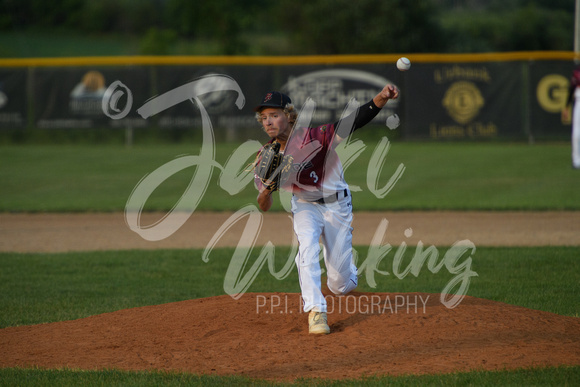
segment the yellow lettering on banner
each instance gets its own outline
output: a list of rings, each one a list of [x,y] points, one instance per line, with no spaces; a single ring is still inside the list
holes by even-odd
[[[430,130],[431,138],[460,138],[465,137],[466,130],[461,126],[453,125],[439,126],[433,122],[430,126]]]
[[[431,139],[432,138],[437,138],[437,125],[433,123],[431,123],[429,129]]]
[[[456,65],[449,67],[444,67],[434,70],[434,81],[439,84],[459,80],[464,80],[479,81],[489,83],[492,79],[487,68],[485,67],[463,67]]]
[[[479,122],[477,122],[473,124],[474,128],[474,136],[479,137],[493,137],[497,136],[498,132],[498,128],[497,127],[494,123],[489,122],[491,123],[486,124]]]
[[[536,91],[536,94],[539,105],[546,111],[550,113],[560,113],[565,106],[568,95],[569,80],[560,74],[548,74],[541,79],[538,83]]]
[[[467,137],[472,138],[491,138],[498,135],[498,128],[496,124],[492,122],[488,123],[476,122],[465,126],[459,125],[439,125],[435,123],[431,123],[429,129],[430,137],[434,139],[440,139],[463,138]]]

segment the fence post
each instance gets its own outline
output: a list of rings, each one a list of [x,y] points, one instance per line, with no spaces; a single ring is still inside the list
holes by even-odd
[[[524,133],[528,136],[528,142],[530,145],[534,144],[534,137],[533,132],[531,126],[531,95],[530,66],[532,63],[532,61],[522,61],[522,67],[523,89],[523,114],[522,116]]]

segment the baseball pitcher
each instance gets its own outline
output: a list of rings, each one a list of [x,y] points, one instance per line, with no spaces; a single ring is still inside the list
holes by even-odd
[[[341,295],[348,293],[357,287],[357,269],[353,262],[352,245],[352,205],[350,191],[344,177],[342,164],[335,150],[336,146],[352,132],[369,123],[390,100],[398,98],[399,90],[393,85],[387,85],[375,97],[350,115],[337,122],[314,127],[294,127],[298,115],[288,95],[275,91],[267,93],[259,105],[255,108],[257,120],[271,139],[259,152],[255,164],[255,178],[259,192],[257,201],[261,211],[269,211],[273,202],[272,193],[281,188],[292,192],[291,209],[293,216],[293,227],[299,243],[299,250],[296,260],[304,308],[308,314],[309,334],[328,334],[330,330],[327,320],[327,305],[321,290],[321,269],[319,261],[320,241],[323,247],[323,255],[327,273],[327,286],[334,294]]]

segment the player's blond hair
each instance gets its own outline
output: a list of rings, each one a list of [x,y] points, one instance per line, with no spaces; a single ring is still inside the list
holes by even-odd
[[[285,108],[283,110],[284,113],[287,117],[290,124],[290,125],[294,125],[295,122],[298,114],[293,104],[286,104]],[[261,116],[261,110],[260,112],[256,112],[255,116],[257,121],[261,124],[262,123]]]

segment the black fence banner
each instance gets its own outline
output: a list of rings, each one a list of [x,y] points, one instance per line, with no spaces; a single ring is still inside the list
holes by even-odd
[[[506,63],[420,64],[416,65],[412,74],[408,77],[406,90],[409,103],[408,113],[410,122],[406,132],[406,137],[440,139],[457,139],[505,137],[521,136],[523,125],[523,80],[521,63]]]
[[[545,62],[536,62],[530,64],[530,107],[531,135],[536,138],[562,137],[571,134],[571,123],[562,121],[561,111],[565,106],[568,97],[570,81],[574,67],[573,62],[567,62],[547,61]]]
[[[121,69],[104,67],[105,68],[40,68],[35,70],[34,77],[34,99],[35,123],[38,128],[79,128],[77,129],[100,127],[144,127],[149,124],[136,113],[136,108],[150,97],[151,92],[149,71],[146,67],[134,67]],[[121,119],[113,119],[104,113],[102,106],[102,102],[108,87],[116,81],[120,81],[124,87],[122,91],[124,99],[117,101],[116,110],[125,109],[131,95],[133,108]]]
[[[26,126],[28,117],[27,108],[28,108],[27,99],[26,81],[27,73],[27,69],[0,69],[0,128],[22,128]]]
[[[300,108],[306,101],[310,97],[317,106],[312,119],[312,124],[320,124],[336,122],[341,117],[350,101],[354,99],[361,104],[368,102],[389,83],[396,85],[399,89],[403,89],[401,82],[402,74],[393,66],[381,65],[353,65],[331,66],[324,68],[317,66],[285,66],[279,69],[279,77],[281,84],[277,85],[280,90],[288,94],[292,98],[294,105]],[[372,124],[385,126],[388,117],[396,114],[401,115],[401,101],[405,98],[403,93],[400,99],[389,101],[385,108],[373,119]]]
[[[351,100],[355,99],[361,104],[368,102],[387,82],[396,85],[401,91],[399,99],[390,102],[371,123],[402,139],[473,140],[501,138],[527,140],[568,138],[570,131],[570,122],[562,122],[561,113],[568,97],[568,84],[574,64],[572,52],[518,52],[506,53],[431,55],[409,54],[412,63],[410,71],[399,71],[394,64],[399,56],[294,57],[127,57],[0,60],[0,128],[137,128],[148,127],[164,130],[195,130],[201,126],[201,114],[196,101],[186,100],[146,118],[140,116],[137,110],[147,102],[181,86],[207,87],[210,92],[196,89],[200,103],[210,116],[216,137],[227,141],[263,137],[253,109],[268,91],[278,90],[287,93],[299,111],[309,97],[317,105],[310,124],[323,124],[337,121]],[[240,110],[236,105],[237,91],[219,89],[224,76],[235,81],[246,101]],[[392,117],[397,117],[398,125],[395,131],[387,124]],[[193,84],[199,78],[210,78],[215,84],[205,82]]]
[[[245,102],[243,108],[239,109],[235,103],[239,93],[232,90],[215,91],[204,93],[204,90],[195,90],[195,94],[200,94],[199,100],[211,118],[213,127],[219,130],[218,134],[222,134],[226,140],[232,140],[240,138],[251,132],[259,131],[259,125],[255,118],[254,107],[262,98],[258,90],[266,85],[273,85],[271,68],[266,69],[261,66],[165,66],[156,68],[156,92],[160,95],[174,89],[191,83],[195,87],[194,81],[203,78],[211,80],[211,84],[204,84],[208,90],[221,90],[220,82],[224,82],[222,77],[217,77],[213,75],[225,75],[236,81],[242,91]],[[184,101],[160,113],[156,117],[152,117],[157,126],[163,129],[188,128],[201,128],[201,116],[198,108],[193,101]]]
[[[278,66],[274,68],[265,68],[257,66],[205,67],[159,67],[156,72],[157,90],[160,94],[181,86],[200,78],[217,74],[229,76],[239,84],[246,101],[242,110],[235,106],[236,93],[231,91],[211,92],[199,98],[212,119],[212,123],[217,130],[225,131],[226,138],[230,139],[248,134],[252,137],[261,130],[255,116],[254,107],[262,100],[266,93],[275,90],[281,91],[290,96],[295,107],[300,110],[307,98],[311,98],[316,104],[316,109],[310,124],[319,124],[335,122],[340,118],[351,99],[355,99],[361,104],[369,101],[388,83],[392,83],[401,88],[402,74],[395,69],[387,70],[385,65],[359,65],[334,67],[322,69],[318,66]],[[201,126],[201,118],[197,107],[190,101],[185,101],[157,115],[156,124],[161,128],[188,128]],[[372,124],[385,126],[388,117],[401,112],[401,98],[390,102],[374,120]],[[221,82],[217,76],[214,82]],[[218,89],[219,85],[212,87]]]

